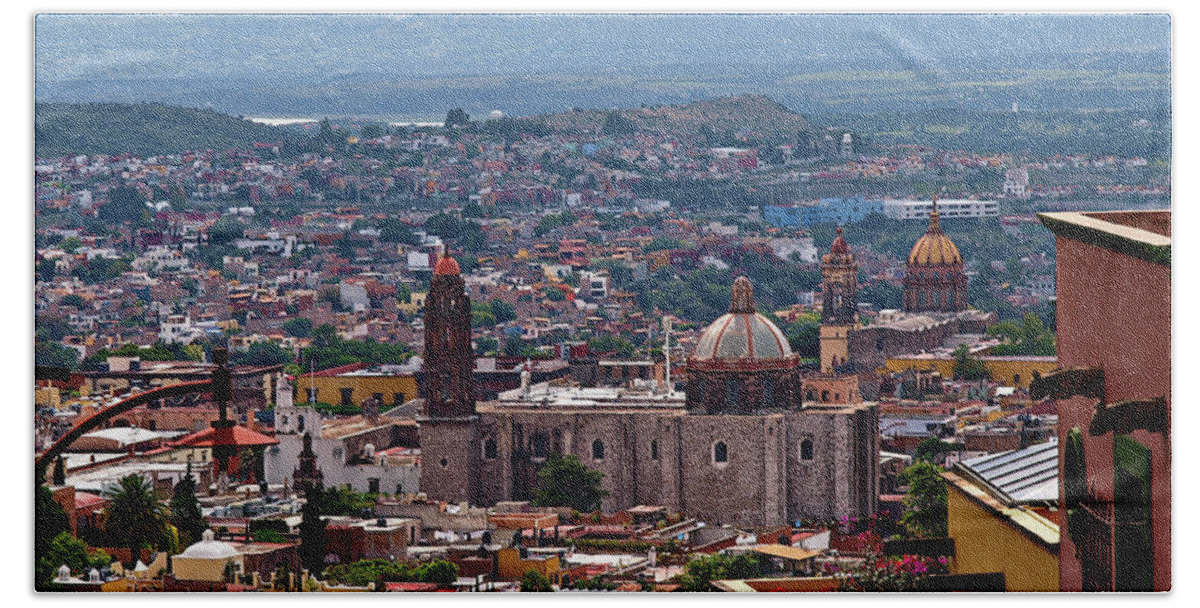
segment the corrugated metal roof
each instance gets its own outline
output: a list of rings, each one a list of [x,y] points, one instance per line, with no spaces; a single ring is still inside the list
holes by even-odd
[[[960,462],[958,466],[983,483],[995,494],[1010,504],[1043,501],[1056,501],[1058,497],[1058,452],[1057,437],[1045,443],[1030,446],[1024,449],[993,454]]]

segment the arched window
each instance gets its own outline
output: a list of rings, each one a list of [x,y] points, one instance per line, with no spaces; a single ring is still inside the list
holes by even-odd
[[[806,392],[806,400],[811,401],[815,401],[816,399],[816,394],[814,390],[811,389]]]
[[[658,445],[657,440],[651,440],[651,460],[659,460],[659,449]]]
[[[549,456],[550,450],[550,443],[548,437],[543,433],[535,433],[532,438],[532,450],[534,458],[545,458]]]
[[[808,461],[813,460],[813,443],[811,439],[804,439],[800,445],[800,459]]]
[[[933,297],[933,306],[941,306],[941,293],[936,291],[932,293]]]
[[[305,417],[301,414],[298,418],[298,432],[304,433],[305,429]]]
[[[821,393],[821,402],[829,402],[830,398],[830,392],[827,390],[823,390]]]
[[[602,441],[598,439],[593,442],[592,447],[592,456],[593,460],[603,460],[605,456],[605,447]]]
[[[762,407],[767,408],[772,408],[775,404],[774,396],[775,384],[775,378],[768,377],[763,380],[762,395]]]
[[[485,442],[484,447],[484,459],[494,459],[498,457],[498,449],[496,441],[492,438],[488,438]]]
[[[713,459],[715,463],[724,463],[728,462],[728,450],[727,445],[723,442],[717,442],[713,447]]]

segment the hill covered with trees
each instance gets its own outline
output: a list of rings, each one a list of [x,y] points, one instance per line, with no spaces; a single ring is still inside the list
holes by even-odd
[[[114,154],[129,153],[141,156],[148,156],[202,149],[221,149],[252,146],[256,142],[281,142],[292,136],[280,128],[256,123],[210,110],[154,104],[84,103],[36,103],[35,108],[35,154],[42,158],[78,154]]]

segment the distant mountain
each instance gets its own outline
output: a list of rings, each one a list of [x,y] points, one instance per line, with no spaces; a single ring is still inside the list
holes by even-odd
[[[577,133],[586,132],[595,133],[636,130],[663,133],[698,134],[706,128],[714,133],[739,132],[756,132],[769,139],[776,137],[792,138],[796,133],[811,130],[812,126],[806,119],[775,100],[763,95],[739,95],[678,105],[668,105],[608,111],[596,110],[576,110],[543,116],[547,126],[554,131]]]
[[[130,153],[143,156],[178,153],[190,150],[215,149],[252,146],[256,142],[280,142],[292,135],[279,128],[256,123],[210,110],[157,104],[79,103],[36,103],[35,108],[35,154],[42,158],[78,154],[111,154]]]

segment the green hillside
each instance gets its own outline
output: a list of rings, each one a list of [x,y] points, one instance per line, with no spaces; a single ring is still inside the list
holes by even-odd
[[[35,154],[39,157],[51,157],[75,154],[114,154],[129,153],[141,156],[178,153],[194,150],[248,147],[257,141],[276,142],[286,139],[289,134],[278,128],[255,123],[209,110],[152,104],[96,103],[92,104],[38,103],[35,107]]]
[[[772,99],[761,95],[740,95],[677,105],[670,105],[625,109],[612,112],[597,110],[577,110],[544,116],[545,122],[553,130],[566,132],[617,133],[624,131],[648,131],[662,133],[695,134],[707,131],[718,133],[737,132],[751,132],[768,141],[776,140],[791,141],[798,132],[810,131],[812,127],[805,118]]]

